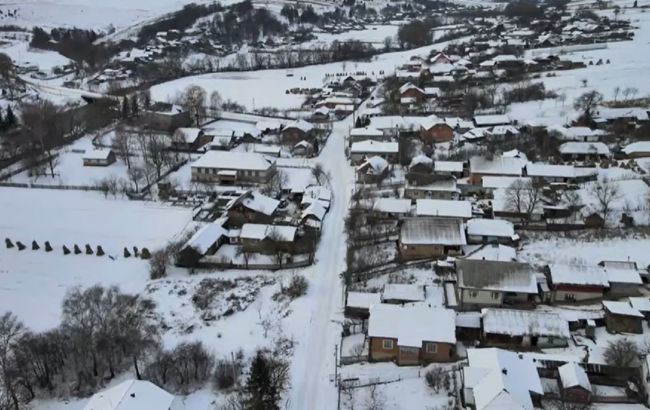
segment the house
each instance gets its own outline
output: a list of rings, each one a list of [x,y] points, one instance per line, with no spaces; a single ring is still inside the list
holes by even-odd
[[[416,204],[415,215],[419,217],[428,217],[451,218],[466,221],[472,217],[472,207],[471,202],[467,201],[448,200],[436,199],[417,199]]]
[[[212,140],[208,143],[208,148],[211,150],[217,150],[228,151],[233,148],[235,141],[235,134],[234,130],[230,129],[225,129],[212,128],[203,130]]]
[[[593,392],[591,384],[586,372],[581,366],[574,362],[569,362],[557,368],[558,369],[561,399],[567,402],[588,404],[591,400]]]
[[[250,223],[245,223],[241,228],[239,236],[239,243],[246,247],[253,248],[263,251],[266,244],[273,244],[277,246],[282,246],[284,251],[290,252],[293,243],[295,242],[297,234],[297,227],[293,226]]]
[[[327,122],[330,120],[331,110],[328,108],[324,106],[316,108],[312,111],[310,121],[316,123],[322,123]]]
[[[573,182],[576,177],[575,167],[572,165],[556,165],[536,163],[528,163],[525,167],[525,175],[532,178],[533,183],[538,184],[563,183],[568,183]]]
[[[257,192],[253,191],[248,191],[237,198],[233,199],[225,206],[225,210],[229,218],[229,224],[232,226],[240,226],[244,223],[270,223],[272,220],[281,202]]]
[[[409,164],[407,176],[406,177],[409,182],[418,185],[422,185],[427,184],[433,181],[433,160],[426,155],[420,154],[413,157],[410,164]]]
[[[452,176],[456,178],[461,178],[464,173],[464,163],[460,161],[435,161],[433,171],[435,175],[446,176]]]
[[[189,126],[192,122],[189,112],[185,111],[179,106],[162,102],[155,102],[142,112],[142,119],[147,128],[163,131],[172,131],[177,129],[177,128]]]
[[[510,118],[506,115],[477,115],[473,117],[473,122],[476,127],[489,127],[509,125],[511,124]]]
[[[159,410],[179,410],[183,408],[182,401],[178,398],[148,381],[131,379],[122,382],[110,388],[101,391],[93,395],[85,405],[84,410],[129,410],[138,409]]]
[[[228,218],[220,218],[216,221],[205,225],[195,232],[190,239],[186,242],[176,258],[178,266],[189,267],[195,267],[203,256],[210,254],[214,254],[220,246],[228,241],[228,230],[223,226]]]
[[[409,82],[399,88],[400,99],[409,99],[417,103],[421,103],[426,100],[426,95],[425,91],[421,88],[416,86]]]
[[[629,302],[632,308],[637,310],[643,314],[646,320],[650,320],[650,298],[646,296],[641,296],[637,297],[629,297]]]
[[[299,142],[305,140],[312,140],[315,127],[310,123],[304,120],[297,120],[286,125],[282,130],[281,134],[283,143],[287,144],[294,145]]]
[[[532,410],[538,406],[544,391],[535,363],[531,357],[516,352],[495,348],[472,348],[467,350],[468,365],[463,368],[463,396],[465,406],[473,406],[476,410],[499,409],[511,409]]]
[[[451,141],[454,137],[454,129],[445,123],[443,119],[439,118],[434,115],[431,116],[426,117],[421,120],[420,138],[424,143],[429,144],[445,142]]]
[[[180,151],[195,151],[212,141],[212,137],[208,135],[200,128],[187,128],[183,127],[177,129],[172,136],[171,145],[172,149]]]
[[[375,216],[385,218],[402,218],[410,215],[412,206],[411,200],[407,199],[385,198],[376,198],[372,204],[371,212]]]
[[[527,304],[538,292],[535,268],[526,263],[468,259],[456,259],[457,291],[459,298],[459,305],[462,310],[473,310],[485,307],[521,304]]]
[[[104,167],[113,164],[116,160],[116,156],[114,152],[110,149],[106,148],[100,148],[87,151],[84,153],[82,158],[84,166],[100,166]]]
[[[356,168],[357,181],[363,183],[378,183],[384,180],[389,174],[390,170],[388,162],[383,158],[379,156],[372,156],[368,158],[360,165]]]
[[[548,131],[551,136],[553,136],[562,141],[596,142],[606,134],[603,130],[593,130],[588,127],[551,127]]]
[[[314,145],[308,141],[304,140],[301,140],[294,145],[291,151],[293,156],[302,157],[309,157],[313,156],[314,152]]]
[[[400,255],[403,260],[428,259],[442,257],[461,253],[461,247],[466,244],[466,238],[463,223],[458,219],[448,218],[408,218],[403,221],[400,228],[399,247]]]
[[[418,302],[423,302],[425,299],[425,287],[421,285],[411,284],[385,284],[381,296],[382,303],[391,304],[402,304]]]
[[[214,182],[230,184],[246,182],[249,183],[265,183],[271,176],[275,169],[275,161],[269,159],[263,155],[256,153],[219,151],[211,150],[201,156],[201,157],[191,164],[192,181],[199,182]]]
[[[622,150],[627,158],[641,158],[650,157],[650,141],[638,141],[633,143],[626,145]]]
[[[475,156],[470,159],[470,173],[469,180],[471,184],[480,185],[483,177],[488,176],[522,177],[523,173],[523,169],[526,162],[519,158],[501,157],[490,160],[483,157]]]
[[[397,137],[402,132],[410,130],[410,124],[407,123],[403,117],[399,116],[376,116],[370,118],[370,122],[369,127],[374,128],[381,131],[388,138],[393,137]]]
[[[404,197],[412,200],[425,199],[454,200],[458,199],[461,190],[457,187],[456,179],[450,176],[449,178],[435,179],[431,182],[427,184],[418,185],[407,182],[404,188]]]
[[[458,340],[474,343],[481,338],[481,316],[480,312],[456,312],[456,336]],[[453,282],[447,282],[445,285],[445,293],[448,297],[450,293],[454,297],[455,288]],[[450,300],[447,298],[447,305],[449,305]]]
[[[567,142],[559,146],[559,153],[563,160],[594,161],[610,157],[610,150],[603,142]]]
[[[414,365],[427,364],[431,362],[448,362],[454,360],[456,339],[455,334],[455,314],[452,310],[437,308],[431,308],[424,304],[417,304],[402,306],[385,304],[371,305],[368,328],[369,348],[369,361],[394,361],[399,365]]]
[[[558,313],[530,310],[501,309],[487,308],[482,310],[482,331],[483,343],[492,346],[521,347],[536,347],[540,348],[551,347],[566,347],[571,336],[567,321]]]
[[[509,245],[517,241],[520,238],[515,233],[514,226],[511,222],[504,220],[475,218],[469,220],[467,223],[467,239],[469,244],[482,244],[495,243]]]
[[[605,312],[605,323],[607,331],[611,333],[628,333],[643,334],[643,325],[644,315],[638,310],[632,307],[628,301],[604,301],[602,302]]]
[[[397,142],[384,142],[372,140],[361,141],[352,143],[350,150],[351,161],[356,164],[360,163],[366,158],[372,156],[377,156],[382,158],[391,163],[394,163],[398,161],[399,146]]]
[[[605,269],[609,285],[608,296],[613,297],[635,296],[639,294],[639,288],[643,283],[639,271],[635,262],[625,261],[602,261],[597,264]]]
[[[370,312],[370,308],[374,305],[379,305],[381,302],[381,293],[353,292],[347,292],[346,296],[345,317],[365,320],[369,318]]]
[[[383,132],[375,128],[369,127],[363,127],[359,128],[353,128],[350,132],[350,143],[352,143],[369,140],[380,141],[387,141],[388,139]]]
[[[319,230],[321,229],[322,223],[327,212],[327,210],[321,202],[315,201],[305,208],[301,213],[301,223],[306,226]]]
[[[594,265],[564,264],[553,264],[548,266],[547,273],[547,281],[550,288],[552,301],[556,303],[573,302],[579,302],[603,298],[605,292],[609,286],[607,274],[602,267]]]
[[[327,188],[323,186],[317,185],[310,185],[304,188],[301,201],[301,207],[307,207],[314,202],[318,202],[326,208],[324,209],[329,209],[332,197],[331,191]]]
[[[500,140],[504,140],[507,138],[512,138],[516,137],[520,135],[520,131],[516,127],[512,125],[497,125],[490,129],[490,133],[495,139]]]

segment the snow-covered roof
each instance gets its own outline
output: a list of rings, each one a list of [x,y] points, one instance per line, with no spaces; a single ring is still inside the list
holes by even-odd
[[[560,378],[561,383],[563,388],[581,387],[588,391],[591,391],[591,384],[587,375],[584,369],[575,362],[569,362],[559,367],[558,370]]]
[[[238,204],[240,204],[249,209],[263,214],[269,216],[271,216],[277,209],[280,203],[280,201],[255,191],[248,191],[239,197],[230,201],[226,206],[228,210]]]
[[[464,165],[462,161],[434,161],[434,172],[447,172],[462,173]]]
[[[528,184],[532,183],[532,179],[528,177],[516,177],[494,176],[483,176],[482,179],[482,184],[483,188],[494,189],[499,189],[508,188],[512,186],[515,182],[520,181],[524,184],[528,185]]]
[[[439,124],[445,125],[449,126],[444,122],[444,120],[434,115],[429,115],[431,116],[421,118],[420,121],[421,125],[423,129],[428,130]]]
[[[323,186],[317,185],[310,185],[305,188],[302,199],[301,205],[307,205],[315,201],[320,201],[327,209],[330,205],[324,205],[330,203],[332,195],[331,191],[327,188]]]
[[[476,126],[481,127],[486,127],[500,125],[506,125],[511,123],[510,118],[506,115],[476,115],[473,119]]]
[[[422,348],[423,342],[455,343],[455,312],[449,309],[431,308],[424,304],[415,304],[403,306],[387,304],[380,304],[371,306],[368,327],[368,337],[396,338],[398,346]]]
[[[516,261],[517,257],[516,250],[512,247],[500,244],[487,244],[483,245],[467,245],[462,248],[466,259],[500,261]]]
[[[499,136],[504,136],[508,134],[515,135],[519,135],[520,133],[518,129],[515,126],[511,125],[497,125],[499,126],[494,126],[490,131],[492,135]]]
[[[382,300],[396,300],[408,302],[413,302],[424,301],[425,293],[423,285],[409,284],[385,284],[382,294]]]
[[[491,334],[498,334],[512,336],[542,336],[566,338],[570,337],[568,322],[557,313],[526,310],[504,309],[499,308],[497,309],[487,308],[482,310],[483,329],[484,333]]]
[[[608,279],[610,283],[622,283],[642,285],[642,281],[638,269],[632,267],[618,266],[605,266],[604,268]]]
[[[408,129],[409,127],[403,117],[399,116],[378,116],[370,118],[370,126],[380,130],[387,130],[391,129],[404,130]]]
[[[642,296],[638,297],[629,297],[629,301],[631,306],[641,312],[650,312],[650,298],[646,296]]]
[[[387,169],[389,165],[386,160],[379,156],[372,156],[367,158],[365,162],[360,165],[357,169],[357,171],[362,170],[370,174],[379,175],[383,173]]]
[[[464,373],[473,377],[465,377],[465,387],[472,389],[476,410],[493,409],[514,409],[533,410],[534,406],[530,394],[535,393],[540,395],[544,393],[540,378],[532,358],[518,353],[495,348],[484,348],[480,349],[467,349],[469,367],[464,367]]]
[[[221,218],[213,223],[210,223],[200,228],[188,241],[185,246],[191,247],[197,250],[200,254],[204,255],[212,245],[214,245],[222,236],[227,235],[227,230],[222,226],[225,218]]]
[[[550,127],[549,131],[553,132],[560,136],[564,140],[574,140],[578,141],[583,140],[586,138],[594,137],[598,137],[603,135],[606,133],[602,130],[593,130],[588,127]]]
[[[538,294],[536,276],[536,272],[532,266],[526,263],[517,262],[464,259],[456,259],[457,284],[459,288],[475,289],[506,292],[514,292],[532,294]]]
[[[400,243],[408,245],[440,245],[457,246],[466,244],[466,237],[463,223],[459,219],[445,218],[411,218],[405,220],[402,225],[400,233]]]
[[[484,157],[475,156],[470,159],[470,167],[471,173],[493,175],[521,176],[525,161],[519,158],[505,158],[501,157],[490,160]]]
[[[467,201],[446,200],[432,199],[418,199],[416,202],[416,216],[423,216],[449,217],[458,218],[471,218],[472,214],[472,209],[471,202]]]
[[[456,312],[456,326],[458,327],[473,328],[480,329],[481,325],[481,316],[480,312]]]
[[[422,93],[424,93],[424,90],[409,82],[400,87],[399,89],[399,93],[402,94],[407,91],[412,89],[418,91]]]
[[[398,153],[398,142],[383,142],[372,140],[365,140],[352,143],[350,150],[351,153],[362,153],[360,154],[369,153]]]
[[[302,211],[301,218],[302,220],[308,216],[313,216],[318,220],[322,222],[324,217],[328,210],[324,207],[320,201],[314,201],[306,208]]]
[[[445,117],[444,120],[450,127],[455,128],[466,129],[470,129],[474,127],[474,123],[472,121],[463,119],[458,117]]]
[[[365,136],[383,137],[383,132],[375,128],[369,127],[365,127],[361,128],[353,128],[350,132],[350,136],[354,137]]]
[[[553,264],[549,266],[551,281],[555,284],[587,285],[592,286],[610,287],[607,275],[604,268],[596,265],[562,264]]]
[[[108,148],[98,148],[100,149],[95,149],[89,150],[84,153],[82,158],[85,160],[107,160],[109,156],[112,152],[112,150]]]
[[[628,155],[632,154],[645,153],[649,153],[650,151],[650,141],[639,141],[629,144],[622,149],[623,152]]]
[[[603,301],[602,303],[605,309],[611,313],[616,315],[637,317],[642,318],[644,317],[642,313],[638,310],[630,305],[627,301]]]
[[[637,107],[621,108],[610,108],[600,107],[596,110],[595,117],[598,118],[602,118],[608,120],[615,120],[621,118],[633,118],[639,121],[649,121],[648,110],[649,109]]]
[[[491,135],[491,133],[488,128],[472,128],[466,132],[461,135],[461,138],[470,142],[475,140],[479,140],[487,137]]]
[[[468,221],[467,224],[467,231],[468,235],[503,237],[511,238],[515,235],[514,226],[511,222],[505,220],[476,218]]]
[[[184,142],[189,143],[194,143],[199,136],[201,135],[202,131],[200,128],[178,128],[175,132],[175,137],[182,138]]]
[[[575,178],[575,168],[571,165],[557,165],[537,163],[531,163],[526,164],[526,171],[528,176],[533,177],[550,177],[571,178]]]
[[[127,380],[111,388],[99,392],[93,395],[87,403],[83,410],[140,410],[144,409],[153,410],[169,410],[172,406],[175,400],[175,396],[158,387],[152,383],[147,381],[133,380]]]
[[[304,120],[300,119],[286,125],[285,130],[294,128],[299,130],[305,133],[307,133],[314,129],[314,125]]]
[[[409,214],[411,210],[411,199],[383,198],[377,198],[373,204],[373,210],[378,212],[382,212],[404,214]]]
[[[610,152],[609,148],[604,143],[600,142],[566,142],[559,147],[559,152],[562,154],[593,154],[609,156]]]
[[[419,165],[421,164],[429,167],[430,168],[432,167],[433,161],[431,158],[423,154],[419,154],[412,158],[409,168],[416,166],[414,165]]]
[[[236,152],[211,150],[202,155],[199,159],[192,163],[192,167],[237,170],[252,170],[263,171],[267,170],[272,166],[273,162],[261,154],[244,152]]]
[[[368,309],[374,305],[379,305],[381,302],[381,293],[355,292],[348,292],[347,297],[347,307]]]
[[[285,242],[293,242],[297,231],[297,228],[293,226],[283,225],[275,225],[261,224],[245,223],[241,229],[240,238],[258,240],[262,240],[271,236],[274,236],[277,240]]]

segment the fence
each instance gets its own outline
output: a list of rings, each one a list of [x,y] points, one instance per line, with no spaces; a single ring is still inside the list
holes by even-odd
[[[45,189],[66,190],[72,190],[95,191],[101,191],[103,188],[96,186],[90,186],[68,185],[50,185],[44,184],[24,183],[4,182],[0,182],[0,186],[8,187],[23,188]]]

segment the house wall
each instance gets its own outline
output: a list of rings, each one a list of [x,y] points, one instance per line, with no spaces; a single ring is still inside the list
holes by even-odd
[[[448,191],[436,191],[432,190],[420,189],[416,187],[405,188],[404,194],[404,198],[413,199],[448,199],[446,200],[456,199],[458,195],[456,192]]]
[[[574,286],[572,287],[559,285],[554,287],[552,294],[552,300],[556,303],[567,303],[599,299],[603,299],[604,289],[599,287],[582,287]]]
[[[591,392],[579,386],[575,386],[568,388],[562,388],[561,393],[563,399],[568,402],[577,403],[581,403],[586,404],[591,401]]]
[[[369,361],[389,361],[393,360],[397,358],[398,352],[397,339],[390,338],[386,338],[370,337],[369,342]],[[383,349],[383,340],[393,340],[393,349]]]
[[[615,315],[605,310],[605,323],[607,331],[611,333],[619,333],[623,332],[628,333],[643,334],[642,320],[641,318],[631,317],[619,315]]]
[[[610,282],[610,287],[607,293],[608,296],[616,297],[633,296],[637,296],[640,294],[639,289],[639,285],[635,284],[627,283],[620,283]]]
[[[407,260],[421,259],[432,258],[436,258],[441,257],[445,255],[445,250],[444,246],[432,244],[433,245],[405,245],[400,243],[400,254],[402,259]]]
[[[216,183],[223,182],[238,182],[236,181],[255,183],[263,183],[267,181],[274,166],[271,167],[267,170],[237,170],[237,176],[235,180],[225,179],[218,175],[218,171],[229,170],[224,168],[210,167],[197,167],[191,166],[191,177],[192,181],[201,182],[212,182]]]
[[[428,143],[435,143],[451,141],[453,139],[454,135],[453,129],[447,124],[436,124],[431,128],[427,130],[423,128],[420,133],[420,137],[423,142]]]
[[[510,237],[503,237],[484,235],[468,235],[467,238],[468,243],[473,244],[478,244],[497,243],[507,245],[511,245],[512,241]]]
[[[460,304],[462,309],[472,309],[476,307],[497,306],[502,305],[504,296],[502,292],[495,292],[486,290],[462,288],[460,294]]]
[[[83,161],[83,165],[86,166],[108,166],[115,162],[115,156],[114,154],[109,156],[106,160],[102,159],[84,159]]]
[[[422,348],[420,349],[421,353],[420,362],[424,364],[435,362],[448,362],[454,360],[454,346],[448,343],[434,342],[423,342]],[[437,349],[436,353],[428,353],[426,349],[427,344],[435,344]]]
[[[403,98],[415,98],[417,102],[423,102],[425,98],[425,94],[416,89],[412,88],[411,88],[402,93],[401,93],[400,97]]]
[[[293,145],[303,140],[308,139],[308,135],[304,131],[297,128],[292,127],[285,129],[282,133],[282,139],[285,144],[291,144]]]

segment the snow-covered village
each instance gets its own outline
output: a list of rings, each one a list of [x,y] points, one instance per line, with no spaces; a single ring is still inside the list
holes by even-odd
[[[585,410],[650,409],[650,0],[112,0],[7,0],[0,7],[0,410]]]

